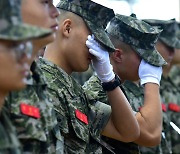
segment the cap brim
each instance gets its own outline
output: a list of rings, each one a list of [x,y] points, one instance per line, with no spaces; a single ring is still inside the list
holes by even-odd
[[[94,34],[95,38],[109,51],[107,52],[114,52],[115,50],[115,48],[110,39],[105,31],[106,30],[98,26],[95,26],[95,24],[85,19],[84,20],[85,22],[90,30],[91,30],[92,34]]]
[[[173,37],[173,38],[169,36],[170,37],[160,37],[159,39],[163,42],[169,46],[173,48],[180,49],[180,39],[176,38],[178,37]]]
[[[36,26],[32,26],[24,23],[23,23],[16,25],[12,25],[9,27],[7,27],[7,28],[0,32],[0,39],[16,41],[20,41],[32,39],[38,39],[44,37],[45,37],[51,34],[53,32],[50,29],[40,28]]]
[[[167,64],[167,63],[164,59],[156,49],[156,48],[149,50],[145,49],[141,49],[134,46],[130,46],[138,53],[138,55],[148,63],[152,65],[157,66],[159,67]]]

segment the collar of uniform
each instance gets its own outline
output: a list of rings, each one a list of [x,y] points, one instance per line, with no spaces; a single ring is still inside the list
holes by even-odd
[[[143,95],[143,87],[139,87],[134,83],[131,81],[126,80],[122,85],[122,87],[127,89],[132,92],[135,96],[138,96]]]
[[[32,73],[31,70],[27,78],[26,79],[26,84],[29,85],[34,85],[34,82],[32,77]]]
[[[65,85],[69,87],[70,89],[71,87],[72,79],[73,78],[69,75],[62,69],[55,64],[51,62],[46,59],[42,58],[39,59],[41,67],[41,68],[45,70],[51,74],[52,74],[59,80],[63,83],[65,82]]]
[[[38,85],[47,85],[46,82],[45,78],[41,69],[39,65],[36,61],[33,62],[36,64],[35,71],[39,76],[39,81]]]

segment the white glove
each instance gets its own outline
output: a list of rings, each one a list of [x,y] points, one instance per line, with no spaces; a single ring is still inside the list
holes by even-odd
[[[157,67],[149,64],[143,60],[142,59],[139,67],[139,73],[140,81],[141,85],[148,83],[148,82],[153,83],[160,85],[160,83],[162,72],[162,67]]]
[[[88,35],[88,40],[87,38],[86,44],[89,49],[89,52],[94,56],[96,57],[93,57],[92,62],[93,67],[96,72],[98,76],[102,83],[103,82],[108,82],[114,79],[115,77],[115,75],[113,71],[112,65],[110,64],[109,53],[101,47],[99,43],[95,40],[94,41],[94,36]]]

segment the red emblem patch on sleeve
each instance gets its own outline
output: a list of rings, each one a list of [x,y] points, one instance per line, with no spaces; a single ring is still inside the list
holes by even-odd
[[[33,106],[23,103],[20,104],[20,109],[22,113],[22,114],[33,117],[39,119],[40,117],[40,113],[39,108]]]
[[[88,119],[86,115],[80,111],[79,110],[75,110],[75,114],[77,118],[78,119],[86,124],[88,124]]]
[[[169,103],[169,104],[168,106],[169,110],[176,112],[180,112],[180,106],[174,103]]]

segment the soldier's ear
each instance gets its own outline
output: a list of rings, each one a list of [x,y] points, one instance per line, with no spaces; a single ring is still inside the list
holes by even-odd
[[[118,62],[119,63],[123,62],[122,61],[123,53],[122,49],[116,48],[114,52],[112,54],[114,61]]]
[[[65,19],[67,20],[64,20],[62,27],[62,32],[65,37],[69,37],[70,34],[72,29],[72,21],[69,19]]]

